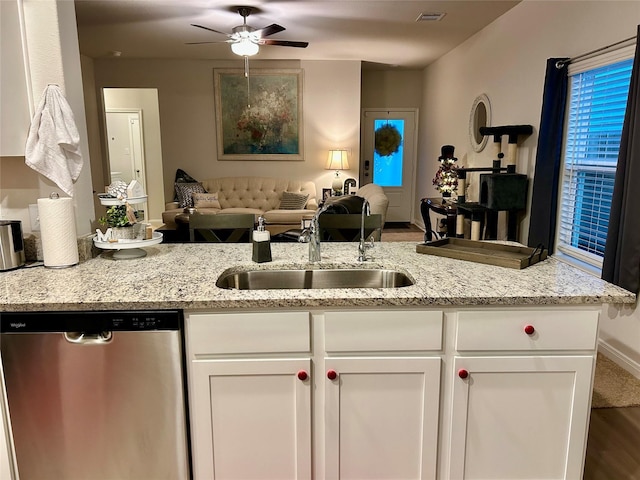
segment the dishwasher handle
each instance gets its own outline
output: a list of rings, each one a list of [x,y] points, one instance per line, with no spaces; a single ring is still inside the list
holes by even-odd
[[[111,342],[113,338],[113,331],[104,331],[99,333],[73,332],[64,332],[63,335],[66,341],[73,344],[84,345],[92,345],[107,344]]]

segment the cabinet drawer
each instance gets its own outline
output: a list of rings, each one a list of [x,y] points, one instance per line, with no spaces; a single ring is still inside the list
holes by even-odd
[[[439,311],[388,310],[390,311],[357,311],[329,312],[325,313],[325,352],[366,352],[442,350],[443,312]]]
[[[310,352],[310,316],[308,312],[274,312],[270,313],[205,314],[190,314],[186,316],[186,328],[189,350],[192,355],[221,354],[274,353],[299,353]]]
[[[456,350],[461,351],[509,350],[518,351],[553,350],[592,350],[596,348],[598,319],[598,311],[565,311],[561,310],[543,311],[488,311],[471,311],[458,313],[456,339]]]

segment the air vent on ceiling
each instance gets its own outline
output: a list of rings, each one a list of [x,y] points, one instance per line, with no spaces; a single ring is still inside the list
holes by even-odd
[[[445,13],[429,12],[431,13],[424,13],[420,14],[416,20],[417,22],[430,21],[439,21],[447,14]]]

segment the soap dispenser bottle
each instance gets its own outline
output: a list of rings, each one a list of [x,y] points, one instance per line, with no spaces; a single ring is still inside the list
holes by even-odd
[[[253,231],[252,244],[253,242],[253,261],[259,263],[268,262],[272,261],[270,239],[270,233],[264,229],[264,219],[261,215],[258,219],[258,225],[257,230]]]

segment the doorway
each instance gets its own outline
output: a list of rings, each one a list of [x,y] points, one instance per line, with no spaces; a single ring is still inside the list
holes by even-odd
[[[158,91],[156,88],[102,88],[104,107],[104,130],[105,157],[104,164],[105,184],[119,178],[128,183],[134,178],[142,185],[147,196],[147,204],[137,206],[144,208],[145,221],[155,226],[162,225],[162,213],[165,208],[164,184]],[[117,138],[113,138],[117,133]]]
[[[389,205],[386,218],[386,222],[411,222],[413,215],[415,190],[417,126],[417,109],[364,109],[362,115],[362,160],[360,164],[360,184],[374,183],[381,186],[389,200]],[[378,132],[378,144],[376,144],[376,132]]]
[[[128,184],[134,179],[142,186],[144,193],[148,191],[146,185],[144,143],[142,124],[142,111],[138,109],[106,109],[107,146],[110,172],[110,183],[119,180]],[[145,214],[145,220],[148,216],[146,201],[142,208]]]

